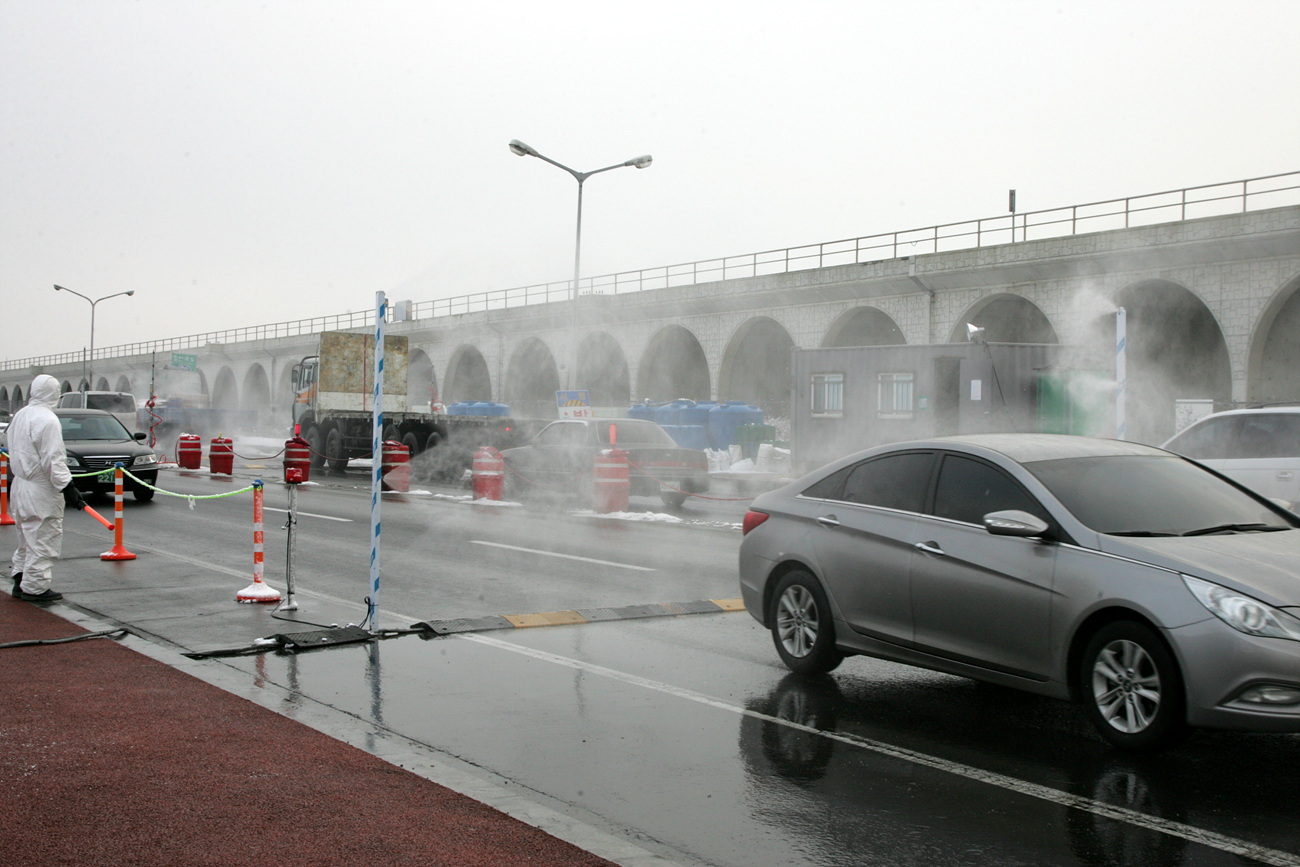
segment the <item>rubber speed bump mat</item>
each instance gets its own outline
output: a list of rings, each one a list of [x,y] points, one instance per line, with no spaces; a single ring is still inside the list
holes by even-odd
[[[508,629],[569,625],[620,620],[744,611],[741,599],[732,598],[674,603],[655,603],[606,608],[583,609],[515,615],[494,615],[483,617],[423,621],[412,625],[411,629],[440,635]]]

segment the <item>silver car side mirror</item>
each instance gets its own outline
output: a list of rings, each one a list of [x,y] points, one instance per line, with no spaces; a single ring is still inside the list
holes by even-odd
[[[1039,518],[1029,513],[1019,510],[1005,510],[990,513],[983,516],[983,522],[986,529],[990,534],[1021,537],[1037,537],[1045,535],[1049,529],[1049,525]]]

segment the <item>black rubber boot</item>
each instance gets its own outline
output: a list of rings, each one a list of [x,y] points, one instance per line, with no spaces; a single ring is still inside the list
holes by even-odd
[[[12,595],[19,596],[21,591],[20,590],[21,582],[24,574],[20,571],[12,576],[13,585],[12,590]]]
[[[39,603],[53,602],[62,599],[63,595],[51,589],[47,589],[39,594],[34,594],[19,590],[18,597],[25,601]]]

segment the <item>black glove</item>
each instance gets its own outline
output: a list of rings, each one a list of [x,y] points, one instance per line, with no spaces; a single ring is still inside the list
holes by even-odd
[[[81,493],[76,487],[74,482],[70,482],[62,491],[65,503],[65,507],[73,507],[80,510],[85,509],[86,503]]]

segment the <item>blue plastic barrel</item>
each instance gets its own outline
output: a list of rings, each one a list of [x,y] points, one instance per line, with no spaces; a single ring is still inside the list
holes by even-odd
[[[462,401],[451,404],[447,409],[448,415],[468,415],[471,406],[471,402],[465,401]]]

